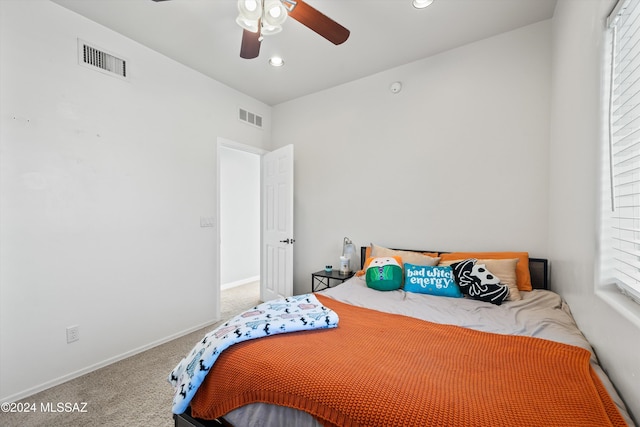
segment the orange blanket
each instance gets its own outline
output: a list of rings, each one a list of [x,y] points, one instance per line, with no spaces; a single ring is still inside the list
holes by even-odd
[[[254,402],[267,402],[307,411],[327,426],[569,426],[623,426],[627,425],[589,364],[590,354],[583,349],[536,338],[491,334],[454,326],[435,324],[411,318],[356,307],[317,295],[322,303],[336,311],[340,317],[339,328],[279,335],[235,345],[223,352],[191,402],[192,416],[211,420],[243,405]]]

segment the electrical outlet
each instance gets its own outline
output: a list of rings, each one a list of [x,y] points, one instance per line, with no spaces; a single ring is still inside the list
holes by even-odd
[[[74,326],[70,326],[66,328],[67,343],[71,343],[79,340],[79,326],[75,325]]]

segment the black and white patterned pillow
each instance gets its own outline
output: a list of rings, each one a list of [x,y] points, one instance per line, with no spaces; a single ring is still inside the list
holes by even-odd
[[[509,298],[509,290],[508,285],[500,284],[500,279],[489,271],[484,264],[478,264],[477,259],[471,258],[451,264],[455,281],[459,286],[463,294],[475,299],[488,302],[498,305]]]

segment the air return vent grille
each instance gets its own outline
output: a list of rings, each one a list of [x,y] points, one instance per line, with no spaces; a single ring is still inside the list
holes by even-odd
[[[82,40],[78,40],[78,45],[79,63],[89,68],[123,79],[127,79],[127,61],[112,54],[104,50],[91,45]]]
[[[239,120],[241,121],[257,127],[262,128],[262,124],[263,120],[262,116],[256,114],[246,110],[247,109],[239,108]]]

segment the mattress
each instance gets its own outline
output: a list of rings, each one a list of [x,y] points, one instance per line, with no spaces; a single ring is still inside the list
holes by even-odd
[[[500,305],[488,304],[465,298],[451,298],[406,292],[402,290],[382,292],[368,288],[363,277],[353,277],[339,286],[323,290],[320,294],[344,303],[390,313],[408,316],[436,323],[459,326],[485,332],[535,337],[580,347],[591,353],[591,364],[619,410],[629,425],[634,425],[620,397],[599,364],[590,344],[578,328],[568,306],[556,293],[545,290],[535,290],[528,292],[522,292],[522,299],[518,301],[508,301]],[[235,426],[321,426],[315,418],[304,412],[289,408],[265,403],[255,403],[233,410],[224,416],[224,420]]]

